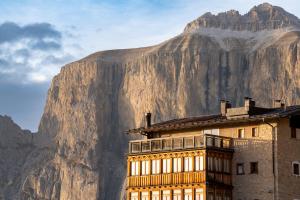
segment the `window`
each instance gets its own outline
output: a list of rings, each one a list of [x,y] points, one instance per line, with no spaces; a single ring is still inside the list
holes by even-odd
[[[183,138],[173,138],[173,148],[176,149],[182,149],[183,147]]]
[[[193,148],[194,146],[194,138],[192,137],[187,137],[185,138],[184,139],[184,148]]]
[[[146,161],[142,161],[142,175],[149,175],[149,171],[150,173],[149,169],[149,165],[150,163],[147,159]]]
[[[174,190],[173,193],[173,200],[181,200],[181,190]]]
[[[192,189],[185,189],[184,192],[184,200],[192,200]]]
[[[162,195],[162,200],[170,200],[170,190],[163,190]]]
[[[171,171],[171,159],[163,159],[163,173],[170,173]]]
[[[238,138],[244,138],[244,129],[238,129]]]
[[[195,200],[204,200],[203,188],[197,188],[195,191]]]
[[[237,166],[237,175],[243,175],[244,173],[244,164],[242,163],[238,163]]]
[[[208,162],[207,160],[208,164],[207,162],[208,166],[208,170],[210,171],[213,171],[214,167],[213,169],[213,158],[211,157],[209,157],[207,158]]]
[[[291,138],[298,139],[300,139],[300,129],[292,127],[291,130]]]
[[[204,170],[204,157],[202,156],[195,156],[195,169],[196,171],[200,171]]]
[[[231,200],[231,192],[229,191],[225,191],[224,200]]]
[[[293,169],[293,175],[298,176],[300,176],[300,162],[299,161],[295,161],[292,163]]]
[[[184,160],[184,171],[187,172],[188,172],[193,170],[192,163],[192,159],[194,158],[190,157],[185,157]]]
[[[215,135],[219,136],[219,129],[207,129],[209,130],[204,130],[203,133],[206,134]]]
[[[208,198],[206,199],[210,200],[214,200],[214,192],[208,192]]]
[[[152,160],[152,174],[159,174],[160,172],[160,160]]]
[[[131,192],[130,196],[130,200],[138,200],[138,192]]]
[[[216,195],[215,200],[222,200],[222,194],[218,192]]]
[[[258,162],[250,162],[250,173],[253,174],[258,174]]]
[[[183,159],[179,158],[173,158],[173,172],[177,173],[175,172],[181,172],[182,171],[182,167],[181,160]]]
[[[141,200],[149,200],[149,193],[147,192],[142,192],[141,195]]]
[[[230,167],[231,163],[231,161],[227,159],[225,159],[224,162],[224,172],[226,173],[230,173],[231,171]]]
[[[254,127],[253,129],[252,127],[252,137],[258,137],[259,135],[258,131],[258,127]]]
[[[132,161],[131,164],[131,176],[135,176],[139,175],[139,161]]]
[[[222,171],[222,159],[220,158],[214,158],[215,170],[215,171],[220,172]]]
[[[159,200],[159,191],[152,191],[152,200]]]

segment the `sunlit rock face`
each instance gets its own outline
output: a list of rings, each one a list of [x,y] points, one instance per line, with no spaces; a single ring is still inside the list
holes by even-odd
[[[219,99],[228,99],[236,106],[242,103],[244,96],[252,96],[260,106],[270,106],[273,99],[283,99],[288,104],[300,104],[300,42],[299,19],[280,8],[265,4],[252,8],[248,14],[240,16],[235,10],[214,16],[208,13],[188,25],[183,33],[161,44],[146,48],[106,51],[96,53],[76,62],[66,65],[54,79],[48,93],[48,98],[37,136],[34,141],[36,149],[22,166],[29,166],[23,174],[24,178],[12,181],[20,186],[14,190],[19,199],[96,199],[111,200],[123,198],[124,182],[126,175],[126,156],[128,140],[136,136],[128,136],[123,132],[130,128],[144,125],[144,112],[151,111],[155,122],[174,118],[219,112]]]

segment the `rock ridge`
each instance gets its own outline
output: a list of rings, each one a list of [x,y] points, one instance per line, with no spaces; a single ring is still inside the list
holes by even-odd
[[[191,32],[203,28],[217,28],[234,30],[239,31],[246,31],[244,30],[255,32],[265,30],[273,30],[283,28],[291,27],[300,28],[300,20],[295,16],[289,13],[280,7],[274,6],[268,3],[264,3],[259,5],[252,8],[249,12],[242,16],[237,10],[232,10],[214,15],[209,12],[203,15],[197,19],[191,22],[185,27],[184,32]]]

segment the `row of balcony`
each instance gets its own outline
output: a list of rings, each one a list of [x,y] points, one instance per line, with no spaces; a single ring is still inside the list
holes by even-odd
[[[186,184],[201,183],[205,183],[207,179],[207,181],[211,181],[221,183],[228,185],[231,185],[231,176],[230,174],[218,173],[208,173],[206,178],[206,173],[205,171],[202,171],[198,172],[182,172],[178,173],[160,174],[154,175],[136,176],[132,176],[128,177],[127,184],[128,187],[142,187],[162,185]]]
[[[177,137],[163,138],[153,139],[139,140],[129,141],[129,153],[132,154],[145,153],[152,152],[169,151],[189,149],[202,148],[210,147],[224,149],[233,149],[233,143],[232,138],[225,137],[213,135],[202,134],[195,136]]]

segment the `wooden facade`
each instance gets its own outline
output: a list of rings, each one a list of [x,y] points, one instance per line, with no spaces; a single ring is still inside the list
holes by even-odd
[[[211,148],[203,146],[199,148],[191,148],[185,149],[184,146],[179,150],[175,150],[171,148],[167,151],[162,151],[131,153],[128,155],[127,164],[128,168],[127,173],[127,196],[128,200],[146,200],[157,199],[152,197],[152,192],[159,192],[159,200],[163,200],[176,199],[180,196],[180,200],[200,200],[209,199],[207,195],[212,195],[215,200],[218,194],[227,199],[231,199],[232,182],[231,175],[231,163],[233,151],[230,147],[225,149],[222,145],[218,148]],[[152,161],[159,162],[159,171],[156,175],[152,173]],[[174,159],[180,159],[180,166],[176,166],[181,170],[174,170]],[[163,172],[164,165],[163,160],[169,160],[168,172]],[[147,173],[142,173],[142,161],[147,161]],[[170,195],[164,197],[163,191],[169,191]],[[136,172],[132,175],[132,162],[134,162],[134,169]],[[176,197],[173,198],[174,192],[178,193]],[[201,168],[199,165],[199,160],[201,157]],[[225,162],[227,165],[227,172],[225,169]],[[135,197],[131,197],[132,194],[138,195]],[[187,170],[186,164],[190,165]],[[194,162],[198,161],[198,165]],[[188,190],[189,194],[185,194]]]

